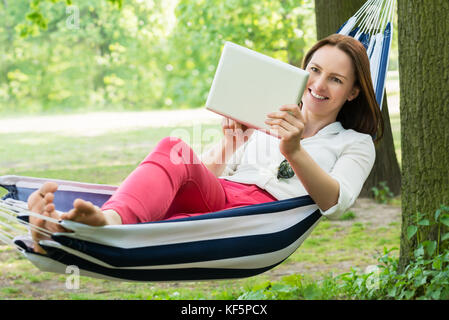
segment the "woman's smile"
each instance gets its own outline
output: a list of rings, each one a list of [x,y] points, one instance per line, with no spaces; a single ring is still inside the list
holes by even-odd
[[[322,102],[329,99],[330,98],[319,94],[315,92],[310,88],[308,90],[312,97],[320,102]]]

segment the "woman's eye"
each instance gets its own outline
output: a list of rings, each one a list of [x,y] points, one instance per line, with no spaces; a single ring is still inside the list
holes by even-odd
[[[318,72],[318,69],[315,67],[311,67],[311,71],[316,72]]]
[[[343,82],[338,78],[334,77],[332,80],[337,83],[341,84]]]

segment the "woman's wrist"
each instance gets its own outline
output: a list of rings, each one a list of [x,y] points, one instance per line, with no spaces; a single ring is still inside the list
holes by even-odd
[[[235,138],[234,137],[230,137],[224,136],[222,142],[223,151],[224,151],[226,155],[231,155],[237,150],[239,146]]]
[[[283,153],[283,155],[289,162],[294,161],[296,160],[294,159],[299,159],[301,158],[304,151],[300,143],[296,146],[296,147]]]

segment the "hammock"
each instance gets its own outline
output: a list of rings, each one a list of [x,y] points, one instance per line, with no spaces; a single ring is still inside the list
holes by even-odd
[[[319,222],[322,216],[316,204],[307,196],[231,209],[188,218],[129,225],[94,227],[70,221],[59,221],[28,211],[26,202],[29,195],[46,181],[55,181],[59,186],[54,198],[56,210],[62,212],[70,210],[74,199],[81,198],[100,206],[117,190],[114,186],[16,176],[2,176],[0,180],[0,185],[9,192],[0,202],[0,240],[15,247],[40,270],[65,274],[68,266],[74,265],[78,267],[81,275],[98,278],[132,281],[167,281],[221,279],[249,277],[265,272],[283,262],[298,248]],[[377,101],[382,103],[389,52],[391,44],[392,17],[395,0],[370,0],[341,27],[338,33],[351,35],[361,41],[365,46],[369,55]],[[60,224],[73,233],[52,233],[27,223],[30,214]],[[52,240],[41,240],[40,245],[47,251],[46,256],[32,251],[32,240],[26,228],[45,234]],[[17,222],[27,228],[16,226]]]
[[[32,242],[29,235],[12,237],[11,232],[2,231],[3,240],[14,245],[34,264],[43,271],[65,273],[68,265],[76,265],[83,275],[100,278],[141,281],[196,280],[236,278],[252,276],[269,270],[283,261],[295,251],[317,224],[321,217],[319,210],[309,196],[238,208],[187,218],[130,225],[94,227],[70,221],[62,221],[60,225],[75,232],[71,233],[54,233],[50,235],[53,240],[44,240],[39,243],[47,251],[47,255],[35,253],[30,247]],[[55,205],[58,211],[67,211],[77,197],[84,198],[99,206],[114,192],[116,187],[66,181],[14,176],[2,176],[0,180],[0,185],[10,191],[0,203],[0,216],[12,221],[17,217],[21,223],[31,228],[36,228],[27,222],[28,215],[37,215],[27,210],[26,198],[46,181],[54,181],[60,186],[55,194]],[[57,220],[38,215],[47,221],[57,222]]]

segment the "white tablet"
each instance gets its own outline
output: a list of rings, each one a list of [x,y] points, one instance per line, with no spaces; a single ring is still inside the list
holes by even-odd
[[[264,123],[269,112],[278,111],[282,105],[299,103],[305,90],[309,74],[305,71],[294,66],[230,42],[226,42],[223,49],[206,104],[207,109],[237,121],[250,127],[265,131],[270,127]]]

